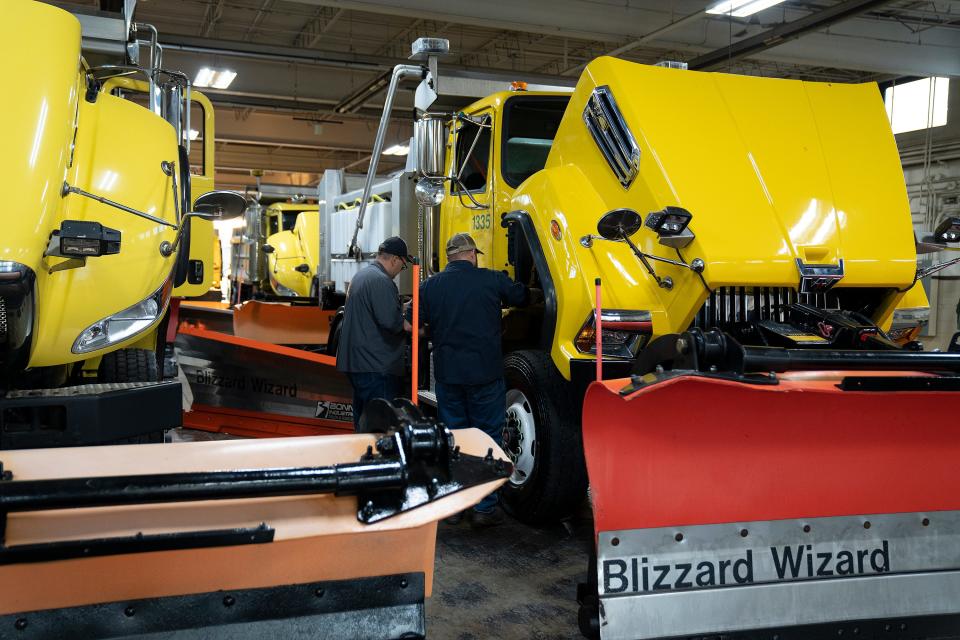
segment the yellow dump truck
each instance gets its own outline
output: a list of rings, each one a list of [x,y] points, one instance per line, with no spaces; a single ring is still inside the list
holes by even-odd
[[[595,279],[602,281],[604,377],[624,377],[665,365],[653,356],[690,328],[719,329],[744,344],[786,347],[812,354],[818,349],[865,348],[900,354],[899,347],[885,336],[898,306],[918,279],[914,238],[896,147],[875,85],[826,84],[692,72],[601,58],[588,65],[573,94],[512,91],[497,93],[468,106],[453,120],[443,170],[424,176],[419,187],[428,196],[445,195],[439,209],[438,240],[469,231],[482,251],[480,266],[505,271],[515,279],[544,291],[546,303],[538,308],[508,310],[504,315],[508,415],[505,446],[517,466],[503,497],[514,513],[525,520],[540,521],[566,514],[582,497],[587,483],[580,446],[580,405],[587,383],[595,377]],[[424,132],[419,153],[436,164],[438,142]],[[846,330],[821,328],[843,322],[870,339],[854,344]],[[922,288],[916,287],[908,307],[926,306]],[[419,131],[429,132],[431,115],[418,122]]]
[[[179,424],[180,394],[178,383],[157,383],[171,297],[202,294],[210,286],[212,233],[210,218],[237,208],[238,194],[213,192],[194,199],[191,194],[212,189],[212,109],[202,95],[191,95],[187,76],[162,69],[155,35],[148,43],[151,65],[145,69],[131,64],[91,67],[82,59],[80,24],[70,13],[40,2],[15,0],[6,3],[0,34],[9,59],[30,59],[30,65],[15,65],[9,84],[18,94],[0,107],[6,151],[0,163],[8,180],[9,212],[0,244],[0,447],[11,448],[80,444],[158,437],[163,428]],[[206,162],[201,175],[192,175],[189,159],[189,104],[203,100]],[[140,90],[146,106],[120,95]]]
[[[596,368],[596,280],[601,281],[603,378],[620,378],[671,369],[679,337],[687,332],[722,336],[729,359],[704,365],[719,372],[733,365],[737,348],[761,347],[784,350],[770,366],[877,368],[879,361],[894,369],[957,369],[957,356],[922,352],[914,339],[897,342],[888,336],[896,308],[922,309],[927,303],[919,279],[915,242],[898,154],[877,86],[820,83],[697,72],[601,58],[589,63],[573,92],[502,91],[489,96],[452,115],[427,111],[442,86],[435,59],[427,65],[399,65],[394,72],[381,123],[387,120],[396,86],[403,80],[419,81],[415,143],[418,210],[398,214],[416,219],[425,274],[446,264],[438,249],[455,232],[470,232],[483,252],[479,266],[502,271],[544,293],[545,304],[523,309],[506,309],[502,317],[508,413],[503,445],[516,467],[502,494],[507,507],[522,520],[540,522],[568,514],[584,497],[587,483],[581,440],[581,403]],[[444,53],[435,40],[415,43],[421,59]],[[422,374],[423,398],[431,401],[428,374]],[[377,168],[373,164],[361,202],[366,200]],[[362,207],[353,236],[364,234]]]
[[[231,262],[230,299],[233,304],[254,298],[261,299],[317,296],[317,280],[315,272],[319,259],[318,254],[320,241],[318,204],[277,202],[265,207],[253,203],[246,211],[246,225],[234,231]]]
[[[315,272],[319,259],[319,212],[316,204],[275,203],[266,209],[267,235],[263,250],[267,256],[267,270],[270,287],[278,296],[317,297],[318,284]]]

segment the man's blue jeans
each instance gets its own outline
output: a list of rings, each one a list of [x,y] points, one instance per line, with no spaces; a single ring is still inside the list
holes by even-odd
[[[491,437],[499,446],[502,442],[502,435],[505,424],[506,403],[504,379],[500,378],[490,383],[475,385],[448,384],[436,382],[436,390],[439,420],[452,429],[469,428],[479,428]],[[491,512],[498,503],[497,493],[493,493],[482,500],[474,509],[480,512]]]
[[[354,427],[356,431],[365,407],[370,401],[376,398],[383,398],[387,400],[393,400],[399,393],[401,384],[399,377],[387,374],[373,373],[347,373],[353,388],[353,413]]]

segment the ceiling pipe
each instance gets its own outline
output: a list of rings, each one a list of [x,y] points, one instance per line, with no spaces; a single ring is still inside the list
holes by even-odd
[[[650,42],[654,41],[667,34],[679,28],[700,20],[704,19],[704,15],[703,11],[699,11],[688,15],[650,32],[631,42],[610,51],[603,55],[616,57]],[[561,72],[561,75],[566,75],[578,71],[586,66],[586,62],[571,67]]]
[[[723,67],[731,62],[778,46],[812,31],[819,30],[890,2],[890,0],[848,0],[798,19],[788,22],[722,48],[698,56],[688,61],[688,69],[707,71]]]
[[[286,63],[314,65],[326,68],[351,70],[356,71],[381,72],[392,67],[392,60],[374,60],[296,47],[287,47],[228,40],[212,40],[205,38],[168,34],[163,36],[161,44],[165,50],[208,54],[227,57],[236,57]]]

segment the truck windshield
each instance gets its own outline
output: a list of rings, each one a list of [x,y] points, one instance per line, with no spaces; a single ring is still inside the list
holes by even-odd
[[[509,97],[503,116],[504,129],[502,154],[503,158],[502,169],[504,181],[512,187],[516,187],[529,177],[544,167],[545,163],[564,112],[569,101],[569,96],[520,96]]]
[[[293,230],[296,222],[297,217],[300,212],[298,211],[293,211],[289,212],[283,212],[282,217],[282,230],[287,231]]]

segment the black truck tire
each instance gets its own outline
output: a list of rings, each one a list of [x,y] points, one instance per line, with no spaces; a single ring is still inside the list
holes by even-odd
[[[160,380],[157,359],[155,352],[143,349],[120,349],[103,356],[98,371],[98,378],[101,383],[153,382]]]
[[[99,383],[156,382],[160,380],[159,370],[156,352],[144,349],[120,349],[103,356],[98,371]],[[164,429],[125,438],[120,438],[104,444],[139,444],[160,443],[164,442]]]
[[[343,310],[340,308],[331,321],[331,325],[325,350],[326,355],[336,358],[338,352],[343,320]]]
[[[500,492],[504,506],[517,519],[530,524],[543,524],[556,521],[570,515],[581,504],[585,494],[587,482],[580,427],[581,410],[568,382],[563,379],[546,352],[525,350],[508,353],[504,362],[508,403],[504,447],[517,466],[517,470]],[[517,443],[516,434],[525,430],[535,433],[535,443]],[[533,421],[523,426],[518,426],[518,420]],[[530,459],[523,459],[522,455],[532,455],[532,465]],[[528,473],[520,474],[521,467],[528,469]]]

